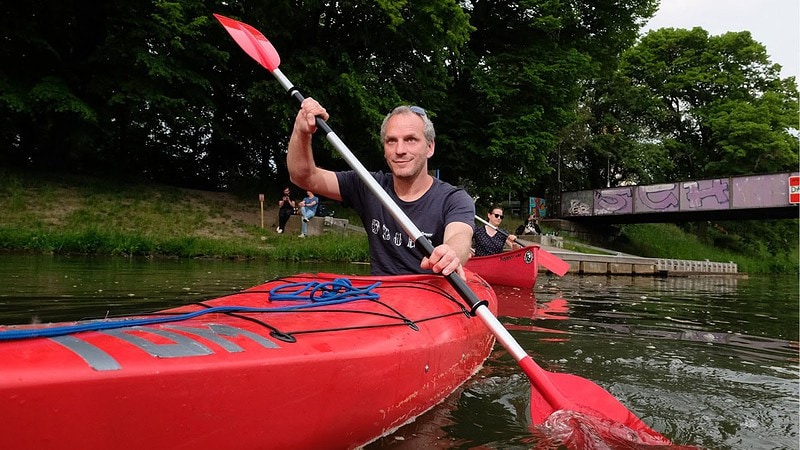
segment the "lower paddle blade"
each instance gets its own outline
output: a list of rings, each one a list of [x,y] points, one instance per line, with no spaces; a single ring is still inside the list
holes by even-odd
[[[538,254],[539,264],[559,276],[562,276],[567,273],[570,267],[570,264],[560,258],[545,250],[540,248]]]
[[[583,427],[589,423],[592,429],[599,430],[600,435],[619,436],[619,430],[625,430],[625,439],[627,443],[650,445],[671,445],[668,439],[650,428],[608,392],[593,382],[575,375],[549,372],[537,367],[528,367],[528,363],[522,365],[532,384],[531,399],[531,419],[534,424],[550,424],[556,415],[568,411],[571,417],[581,417]]]
[[[231,36],[244,51],[261,65],[271,72],[278,68],[280,61],[280,57],[274,47],[263,34],[251,26],[227,17],[215,13],[214,16],[224,27]]]
[[[626,450],[702,450],[695,446],[675,445],[659,438],[651,438],[624,425],[601,418],[572,411],[562,411],[554,412],[542,425],[532,427],[531,431],[537,438],[536,443],[538,448],[564,448],[578,450],[603,449]]]

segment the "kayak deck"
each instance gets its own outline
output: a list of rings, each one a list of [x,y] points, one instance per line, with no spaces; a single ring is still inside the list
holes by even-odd
[[[336,301],[270,300],[270,291],[306,283],[331,282],[343,276],[328,274],[302,274],[272,281],[226,297],[137,317],[62,324],[0,327],[0,399],[6,405],[0,442],[2,448],[175,448],[188,447],[255,448],[355,448],[373,440],[416,418],[449,395],[480,368],[492,348],[494,337],[478,319],[469,316],[467,307],[442,276],[348,277],[354,287],[368,289],[378,298]],[[493,291],[482,278],[469,274],[468,286],[496,312],[497,302]],[[2,334],[57,329],[61,335],[6,340]],[[72,326],[97,327],[90,331],[70,332]]]

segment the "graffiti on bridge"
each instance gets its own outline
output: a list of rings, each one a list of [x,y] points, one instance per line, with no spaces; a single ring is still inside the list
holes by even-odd
[[[750,208],[763,208],[789,206],[789,191],[788,180],[791,173],[721,178],[641,186],[632,186],[562,193],[562,216],[620,215],[625,214],[681,212]]]

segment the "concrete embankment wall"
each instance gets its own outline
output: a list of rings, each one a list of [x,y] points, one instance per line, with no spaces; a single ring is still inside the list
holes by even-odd
[[[308,236],[317,236],[329,231],[334,232],[348,232],[350,231],[363,232],[363,228],[349,225],[349,220],[330,217],[313,217],[308,224]],[[296,234],[300,232],[301,228],[301,222],[302,218],[298,215],[294,215],[287,221],[285,233],[290,234]]]
[[[586,274],[673,276],[713,275],[730,276],[740,276],[737,264],[732,262],[720,262],[640,257],[632,255],[620,254],[614,255],[588,254],[563,250],[559,248],[563,246],[560,241],[563,237],[550,237],[551,242],[543,240],[538,242],[543,246],[554,246],[546,248],[553,254],[570,263],[570,273]],[[602,228],[603,233],[598,233],[601,228],[590,228],[568,221],[556,219],[545,221],[547,225],[569,236],[578,236],[586,240],[604,235],[609,236],[615,235],[606,228]],[[608,251],[602,248],[593,247],[600,251]]]
[[[706,261],[699,261],[653,258],[647,258],[628,255],[599,255],[557,250],[548,250],[554,255],[570,263],[570,273],[580,274],[607,275],[638,275],[661,276],[682,276],[703,275],[738,276],[738,265],[732,262],[727,263]]]

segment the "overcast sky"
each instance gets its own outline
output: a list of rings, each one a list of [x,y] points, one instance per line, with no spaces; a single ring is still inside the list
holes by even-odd
[[[651,21],[644,27],[643,32],[665,27],[690,29],[694,27],[701,27],[713,35],[720,35],[730,31],[749,31],[755,41],[762,43],[766,48],[770,61],[782,65],[781,77],[795,76],[800,82],[800,0],[662,0],[659,9]]]

